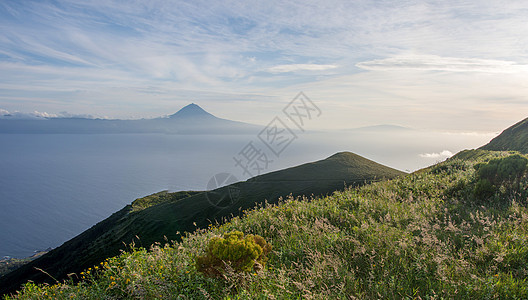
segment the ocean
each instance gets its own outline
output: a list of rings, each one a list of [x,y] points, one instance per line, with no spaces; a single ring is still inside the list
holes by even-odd
[[[138,198],[160,191],[205,190],[210,179],[216,174],[225,172],[230,173],[240,180],[245,180],[250,176],[236,165],[234,158],[250,145],[261,153],[267,153],[269,161],[261,173],[273,171],[325,158],[339,151],[350,151],[402,171],[413,171],[447,158],[448,152],[455,153],[463,149],[477,147],[489,141],[494,134],[433,133],[420,131],[352,131],[301,133],[278,155],[272,153],[256,135],[177,135],[155,134],[0,134],[0,258],[7,256],[19,258],[29,256],[38,251],[56,247],[99,222]]]

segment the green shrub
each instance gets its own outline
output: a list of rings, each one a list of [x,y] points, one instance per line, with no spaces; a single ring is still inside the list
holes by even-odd
[[[528,162],[527,158],[517,154],[505,157],[493,159],[486,163],[480,163],[475,165],[474,167],[476,171],[476,184],[474,190],[475,196],[484,199],[490,198],[500,190],[504,194],[514,194],[520,192],[520,179],[524,176]]]
[[[271,245],[266,242],[261,236],[255,235],[248,235],[244,237],[243,233],[239,231],[235,231],[227,233],[222,237],[215,237],[210,240],[205,252],[205,255],[197,257],[195,261],[198,270],[208,276],[213,277],[220,277],[230,268],[235,272],[249,272],[263,267],[267,260],[267,255],[271,250]]]
[[[528,163],[528,159],[522,156],[515,154],[517,155],[511,155],[503,158],[493,159],[486,163],[481,163],[474,166],[476,170],[478,179],[486,179],[490,181],[493,185],[499,185],[503,182],[519,178],[523,175],[525,170]]]
[[[488,198],[494,195],[495,191],[496,193],[496,188],[488,179],[484,178],[477,181],[474,191],[475,195],[480,198]]]

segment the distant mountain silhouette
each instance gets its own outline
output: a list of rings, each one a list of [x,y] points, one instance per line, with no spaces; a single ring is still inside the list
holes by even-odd
[[[192,103],[184,107],[177,112],[169,116],[169,118],[174,119],[180,119],[199,118],[220,119],[209,113],[196,104]]]
[[[255,125],[218,118],[204,110],[199,106],[194,103],[186,106],[168,117],[163,117],[151,119],[129,120],[118,120],[79,118],[49,118],[27,119],[0,119],[0,133],[22,133],[55,134],[59,133],[80,134],[89,133],[102,134],[109,133],[113,134],[126,133],[156,133],[179,134],[256,134],[261,128]]]

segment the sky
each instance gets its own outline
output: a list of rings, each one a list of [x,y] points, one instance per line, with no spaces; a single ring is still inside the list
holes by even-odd
[[[405,0],[383,1],[273,1],[170,1],[56,0],[52,1],[2,0],[0,4],[0,113],[28,113],[40,116],[86,116],[128,119],[157,117],[172,114],[192,101],[218,117],[264,125],[282,113],[283,108],[302,90],[320,110],[322,115],[309,124],[310,129],[350,128],[380,124],[389,124],[440,131],[481,132],[498,132],[528,116],[528,1],[409,1]]]

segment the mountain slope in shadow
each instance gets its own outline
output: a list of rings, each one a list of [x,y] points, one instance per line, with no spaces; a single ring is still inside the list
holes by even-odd
[[[35,282],[53,282],[51,276],[60,280],[67,278],[68,274],[77,273],[100,262],[109,257],[115,256],[131,242],[138,246],[148,247],[154,243],[180,239],[182,234],[206,227],[212,222],[223,220],[241,214],[243,210],[249,209],[264,203],[277,203],[280,197],[293,196],[315,196],[329,194],[346,186],[360,185],[374,181],[394,178],[406,173],[379,164],[349,152],[340,152],[326,159],[254,177],[244,182],[239,182],[207,192],[178,192],[174,193],[162,192],[139,199],[72,239],[41,257],[0,278],[0,294],[13,292],[30,279]],[[36,268],[46,271],[48,276]]]

